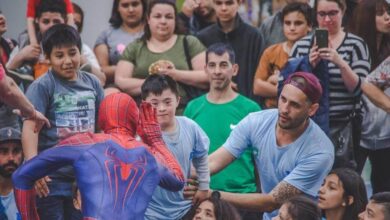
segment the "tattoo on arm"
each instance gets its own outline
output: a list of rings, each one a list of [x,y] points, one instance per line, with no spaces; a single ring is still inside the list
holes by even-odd
[[[284,181],[281,181],[271,192],[271,194],[274,198],[277,203],[281,205],[282,203],[296,195],[301,194],[302,192],[294,186]]]

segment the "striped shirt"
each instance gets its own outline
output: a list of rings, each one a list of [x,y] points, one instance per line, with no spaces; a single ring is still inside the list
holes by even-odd
[[[354,96],[359,100],[362,92],[360,86],[354,89],[353,93],[349,92],[342,78],[340,68],[331,62],[328,62],[329,78],[329,92],[330,117],[331,121],[342,121],[346,120],[346,117],[354,107]],[[338,54],[348,63],[354,73],[355,73],[363,80],[369,72],[371,64],[369,52],[367,44],[359,37],[350,33],[346,33],[342,43],[337,49]],[[295,44],[290,53],[290,58],[304,56],[309,54],[311,46],[311,36],[308,36],[295,43]],[[357,109],[361,109],[360,102],[356,106]]]

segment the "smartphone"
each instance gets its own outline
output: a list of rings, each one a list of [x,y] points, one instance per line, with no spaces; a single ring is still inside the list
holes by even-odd
[[[320,48],[327,48],[328,46],[328,30],[326,29],[316,29],[315,31],[316,43],[319,49]]]

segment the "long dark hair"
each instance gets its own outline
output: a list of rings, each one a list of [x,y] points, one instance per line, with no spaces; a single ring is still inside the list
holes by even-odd
[[[342,184],[344,191],[343,199],[346,205],[344,214],[343,219],[344,220],[358,219],[358,214],[365,210],[365,208],[368,202],[366,190],[364,182],[362,178],[358,173],[351,169],[347,168],[338,168],[333,170],[328,174],[334,174],[338,177]],[[348,198],[349,196],[353,197],[353,201],[350,205]]]
[[[111,16],[109,20],[109,22],[113,28],[118,28],[122,25],[123,21],[118,10],[119,6],[119,4],[121,0],[114,0],[112,9]],[[143,8],[142,11],[142,21],[144,21],[147,7],[147,0],[140,0]]]
[[[75,15],[76,13],[80,15],[81,19],[81,20],[80,24],[76,24],[77,28],[80,34],[82,32],[83,28],[84,16],[84,12],[80,6],[75,3],[72,3]]]
[[[169,5],[174,9],[175,17],[175,26],[174,33],[176,34],[180,34],[184,33],[183,29],[181,25],[178,20],[177,11],[177,9],[174,1],[172,0],[152,0],[149,4],[146,13],[146,17],[149,18],[152,10],[155,5],[160,4],[165,4]],[[146,41],[150,40],[151,36],[150,26],[149,26],[148,22],[145,22],[144,29],[144,34],[141,39],[142,39],[143,42],[146,43]]]
[[[353,33],[357,35],[362,38],[367,43],[372,61],[371,69],[375,69],[380,63],[390,55],[390,36],[384,33],[381,42],[377,42],[377,34],[378,32],[376,28],[376,15],[378,11],[382,11],[384,14],[389,9],[390,5],[384,0],[362,0],[354,10],[352,17],[349,22],[347,27],[349,32]]]
[[[299,195],[293,197],[283,204],[287,204],[287,207],[288,213],[292,218],[294,220],[320,220],[321,218],[321,214],[320,210],[315,202],[307,197],[303,195]]]
[[[204,201],[208,201],[212,203],[214,208],[214,215],[216,219],[217,220],[241,220],[241,218],[238,212],[234,206],[229,203],[225,201],[220,199],[220,195],[218,191],[214,191],[209,199],[208,199]],[[193,206],[191,210],[188,213],[183,219],[186,220],[192,220],[196,214],[196,211],[200,204],[197,206]]]

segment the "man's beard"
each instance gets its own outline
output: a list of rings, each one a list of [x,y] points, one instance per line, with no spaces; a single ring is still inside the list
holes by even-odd
[[[4,165],[0,166],[0,176],[4,177],[5,178],[9,178],[11,177],[13,172],[18,168],[18,165],[12,161]],[[12,169],[10,171],[10,168],[14,168]]]
[[[212,9],[210,9],[207,14],[203,14],[199,11],[194,11],[194,14],[203,21],[208,21],[215,15],[215,11]]]

